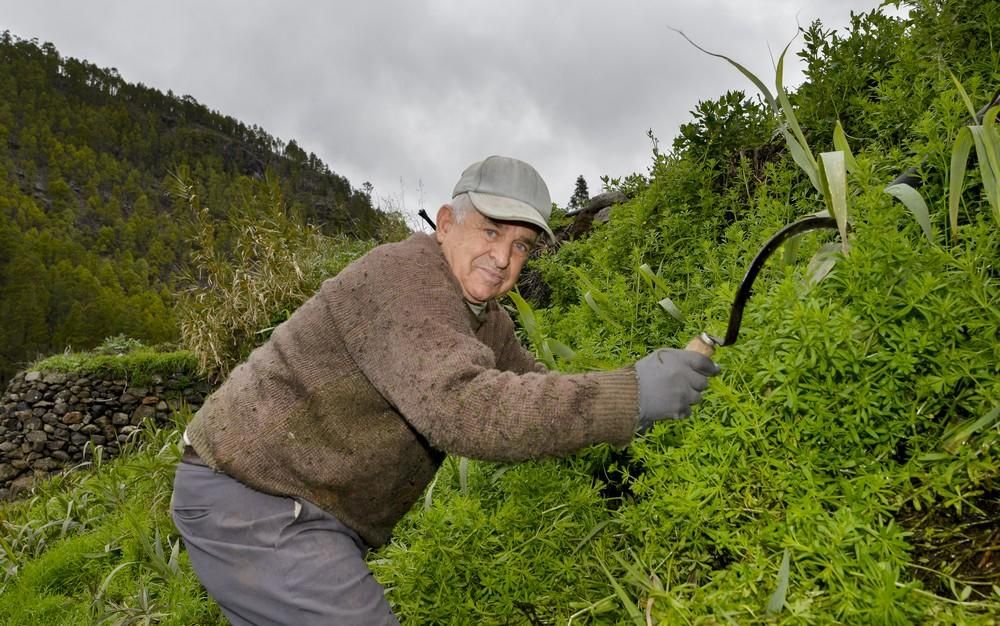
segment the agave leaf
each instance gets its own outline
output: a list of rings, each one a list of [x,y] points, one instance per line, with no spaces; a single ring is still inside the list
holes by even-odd
[[[943,439],[943,447],[949,452],[956,453],[961,446],[978,431],[989,429],[1000,422],[1000,405],[999,405],[985,415],[975,420],[970,419],[948,430]]]
[[[997,137],[996,124],[996,118],[1000,107],[993,107],[986,112],[983,118],[982,129],[982,138],[991,175],[992,185],[987,188],[987,198],[991,207],[995,209],[1000,205],[1000,194],[998,190],[997,178],[1000,173],[1000,142]]]
[[[979,169],[987,199],[991,201],[996,191],[996,179],[992,168],[989,163],[989,150],[986,144],[984,128],[981,126],[970,126],[969,128],[974,139],[979,165]]]
[[[782,261],[784,265],[788,266],[793,264],[797,261],[799,246],[799,237],[794,237],[783,244],[783,256]]]
[[[846,173],[844,153],[839,151],[825,152],[820,155],[820,168],[821,180],[826,191],[827,205],[836,220],[841,237],[843,250],[846,255],[849,249],[847,234],[847,217],[848,213]]]
[[[842,246],[836,242],[823,244],[811,259],[807,268],[807,281],[810,286],[814,286],[823,280],[834,267],[839,258],[837,254]]]
[[[767,607],[767,613],[771,614],[775,614],[780,612],[784,606],[788,588],[790,569],[790,553],[787,547],[784,550],[781,564],[779,569],[776,589],[770,598]]]
[[[785,118],[792,133],[804,151],[814,170],[818,167],[816,161],[813,157],[803,133],[799,125],[789,98],[783,87],[783,63],[785,55],[792,42],[790,41],[786,46],[779,57],[776,72],[776,79],[777,97]]]
[[[573,360],[576,356],[575,351],[565,344],[557,340],[548,337],[545,341],[551,353],[556,355],[565,360]]]
[[[653,287],[657,291],[659,295],[668,295],[670,291],[668,284],[656,273],[651,269],[649,265],[645,263],[639,266],[639,272],[646,280],[649,285]]]
[[[806,173],[814,187],[821,194],[823,194],[823,188],[820,182],[816,162],[808,151],[808,147],[803,147],[787,129],[782,128],[781,132],[792,155],[794,162]]]
[[[858,165],[849,146],[845,132],[839,119],[838,119],[835,126],[833,137],[834,148],[844,153],[847,171],[854,174],[858,170]]]
[[[685,321],[685,316],[681,311],[669,297],[665,297],[657,303],[673,318],[682,323]]]
[[[972,119],[975,121],[977,112],[968,94],[959,80],[955,77],[953,73],[949,72],[949,74],[969,112]]]
[[[469,459],[466,457],[461,457],[459,461],[459,467],[458,465],[460,484],[460,490],[463,495],[467,495],[468,491],[468,471]]]
[[[949,193],[948,197],[949,209],[949,220],[953,240],[957,237],[959,204],[967,166],[968,154],[974,142],[971,130],[967,127],[963,127],[959,132],[952,150],[949,178]]]
[[[427,488],[424,499],[423,510],[427,511],[431,509],[433,500],[433,492],[437,481],[440,474],[435,474],[435,476]]]
[[[780,110],[774,97],[766,86],[759,78],[746,68],[732,59],[724,55],[711,52],[703,48],[690,39],[686,34],[679,30],[670,28],[683,37],[698,50],[713,57],[720,58],[728,62],[738,70],[754,84],[764,97],[771,108],[775,115],[780,115]]]
[[[933,243],[933,236],[928,207],[921,194],[915,189],[909,185],[904,183],[888,186],[884,191],[900,200],[909,210],[920,226],[929,242]]]
[[[539,328],[536,315],[528,302],[518,293],[514,291],[509,291],[508,295],[514,303],[517,309],[519,318],[522,327],[530,338],[534,338],[537,334]]]

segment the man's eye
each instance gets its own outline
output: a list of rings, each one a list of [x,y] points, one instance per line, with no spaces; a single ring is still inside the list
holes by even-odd
[[[494,238],[499,234],[497,230],[488,228],[484,230],[484,234],[489,238]]]
[[[515,245],[516,249],[521,253],[526,254],[530,252],[530,248],[527,244],[520,242],[516,242]]]

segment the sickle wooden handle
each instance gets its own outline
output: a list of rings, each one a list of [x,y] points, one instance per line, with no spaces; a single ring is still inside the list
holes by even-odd
[[[713,343],[706,342],[701,336],[696,336],[689,342],[685,348],[685,350],[698,352],[710,358],[714,355],[715,347]]]

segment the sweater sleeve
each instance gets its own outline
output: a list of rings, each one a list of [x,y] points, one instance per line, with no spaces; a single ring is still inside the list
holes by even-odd
[[[624,446],[634,433],[638,408],[638,386],[633,367],[604,372],[568,375],[534,372],[520,374],[499,369],[494,351],[476,337],[471,328],[465,306],[452,284],[415,278],[405,287],[354,294],[366,302],[378,301],[376,306],[365,308],[363,315],[354,311],[357,299],[337,298],[330,306],[344,308],[334,312],[353,358],[372,384],[406,421],[434,447],[450,453],[487,460],[513,461],[567,454],[600,441]],[[419,288],[419,295],[407,292]]]

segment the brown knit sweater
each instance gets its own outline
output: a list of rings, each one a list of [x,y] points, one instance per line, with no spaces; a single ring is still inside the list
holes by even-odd
[[[434,237],[418,233],[405,241],[376,248],[329,280],[238,367],[197,413],[187,431],[193,447],[207,464],[258,490],[272,494],[305,498],[331,513],[375,547],[385,544],[393,527],[419,497],[447,453],[488,460],[514,461],[566,454],[596,442],[626,445],[635,431],[638,408],[638,384],[632,367],[607,372],[567,375],[547,373],[518,343],[510,317],[493,301],[480,319],[470,311]]]

